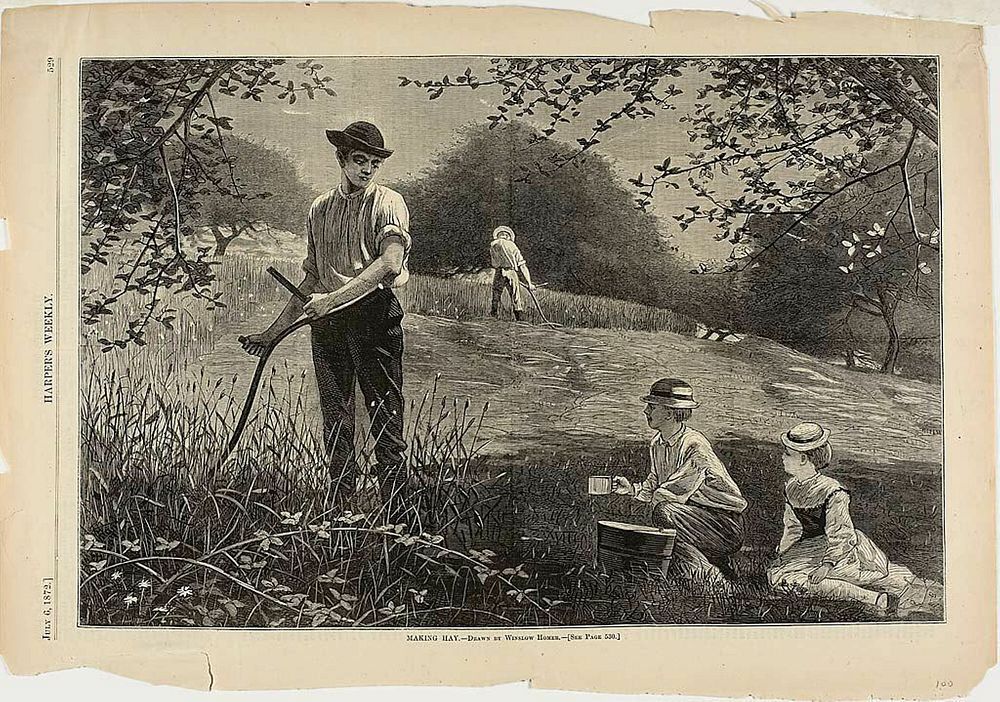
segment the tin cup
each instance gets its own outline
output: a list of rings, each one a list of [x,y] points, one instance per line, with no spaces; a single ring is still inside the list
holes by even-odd
[[[590,476],[588,480],[588,494],[593,495],[609,495],[612,491],[612,476],[602,475],[604,476]]]

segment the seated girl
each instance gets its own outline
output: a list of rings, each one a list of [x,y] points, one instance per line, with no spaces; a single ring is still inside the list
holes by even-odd
[[[917,611],[941,615],[943,587],[939,584],[917,578],[904,566],[890,562],[885,553],[860,530],[854,527],[850,514],[850,494],[838,481],[819,472],[828,466],[832,458],[828,431],[816,423],[804,422],[780,436],[784,446],[783,467],[790,478],[785,485],[784,531],[778,549],[778,558],[768,567],[767,576],[771,586],[796,588],[815,596],[861,603],[879,617],[894,613],[901,617]]]

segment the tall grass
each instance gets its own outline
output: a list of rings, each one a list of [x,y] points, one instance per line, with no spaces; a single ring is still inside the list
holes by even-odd
[[[149,329],[149,343],[155,347],[160,358],[175,365],[183,365],[192,359],[211,350],[219,337],[219,330],[228,325],[250,319],[264,306],[288,298],[288,294],[264,271],[271,264],[294,280],[301,268],[293,261],[232,255],[225,257],[214,269],[216,275],[215,288],[225,293],[222,299],[223,305],[212,310],[206,309],[205,302],[179,293],[163,303],[177,310],[170,330],[153,321]],[[116,314],[95,325],[83,327],[82,347],[85,352],[97,351],[96,339],[101,336],[108,338],[121,338],[126,321],[137,317],[148,299],[126,294],[119,300]],[[113,265],[93,268],[82,281],[85,288],[107,291],[115,290],[118,284],[114,277],[116,270]],[[110,354],[122,355],[117,349]]]
[[[288,299],[288,294],[264,271],[272,265],[294,282],[301,278],[300,262],[228,254],[215,268],[215,288],[225,293],[222,299],[224,306],[209,311],[201,300],[176,296],[165,302],[177,310],[172,330],[160,327],[154,320],[150,329],[150,341],[159,347],[161,357],[170,363],[181,365],[211,350],[221,328],[249,320],[263,308]],[[575,294],[542,288],[535,292],[545,320],[532,304],[527,291],[523,290],[528,321],[536,323],[546,321],[569,327],[580,327],[694,333],[694,321],[672,311],[615,299]],[[405,286],[395,291],[406,312],[458,319],[484,318],[490,314],[492,286],[471,280],[413,275]],[[117,314],[96,325],[83,327],[84,351],[96,351],[96,338],[122,338],[125,320],[137,317],[147,300],[128,295],[121,297]],[[83,282],[84,288],[108,291],[116,289],[114,266],[101,266],[90,270]],[[510,317],[509,300],[504,297],[503,314]]]
[[[471,549],[499,498],[486,489],[495,479],[471,472],[483,411],[429,394],[410,407],[410,482],[403,507],[382,503],[371,475],[362,483],[360,499],[347,511],[333,499],[327,456],[302,407],[301,379],[271,378],[246,439],[224,464],[219,460],[238,410],[228,383],[201,378],[163,386],[158,375],[147,376],[142,368],[124,366],[108,376],[85,383],[81,400],[81,524],[83,564],[80,587],[81,622],[92,625],[262,626],[373,625],[420,616],[433,621],[461,613],[483,585],[502,590],[525,606],[542,607],[517,581],[528,576],[491,569],[491,555]],[[468,580],[481,584],[472,592]]]
[[[661,331],[692,333],[696,327],[692,320],[670,310],[652,307],[628,301],[570,293],[542,288],[534,292],[546,321],[569,327],[623,329],[654,332]],[[466,279],[412,276],[408,284],[396,292],[404,309],[415,313],[461,319],[485,317],[490,313],[492,290],[490,285]],[[522,289],[528,319],[534,322],[543,321],[526,290]],[[504,307],[509,308],[509,300],[505,295],[503,301]],[[511,316],[509,309],[503,309],[504,315]]]

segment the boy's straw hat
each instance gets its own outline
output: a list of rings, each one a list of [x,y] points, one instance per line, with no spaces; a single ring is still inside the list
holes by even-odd
[[[510,227],[506,226],[498,226],[493,230],[492,235],[492,239],[495,240],[504,234],[508,235],[512,242],[515,238],[515,233]]]
[[[781,436],[781,441],[786,447],[799,452],[805,452],[822,446],[828,442],[831,432],[814,422],[803,422],[793,427]]]
[[[645,402],[662,405],[678,409],[694,409],[701,405],[693,399],[693,388],[683,380],[667,378],[658,380],[652,385],[649,393],[640,399]]]

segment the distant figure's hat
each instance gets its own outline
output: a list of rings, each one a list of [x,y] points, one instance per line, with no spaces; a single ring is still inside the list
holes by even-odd
[[[373,124],[363,121],[358,121],[349,125],[343,130],[326,130],[327,139],[335,146],[347,150],[360,150],[382,158],[387,158],[392,155],[393,150],[385,148],[383,136],[378,128]]]
[[[678,409],[694,409],[701,405],[693,399],[693,390],[690,385],[682,380],[668,378],[658,380],[652,385],[649,393],[641,398],[644,402],[663,405]]]
[[[492,235],[492,239],[494,240],[505,234],[508,235],[512,242],[515,238],[515,233],[510,227],[506,226],[498,226],[493,230]]]
[[[781,441],[786,447],[799,452],[805,452],[822,446],[828,442],[831,432],[814,422],[803,422],[793,427],[781,436]]]

